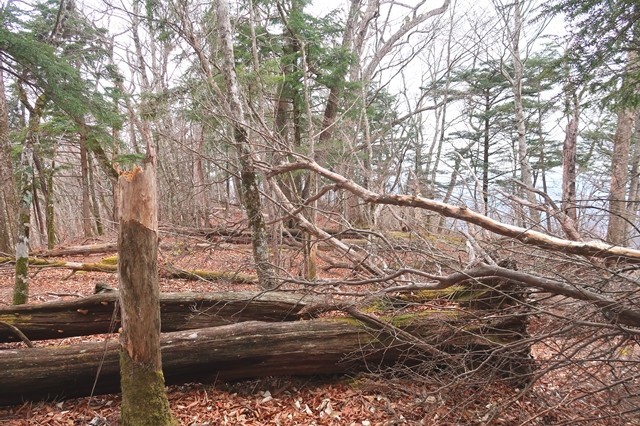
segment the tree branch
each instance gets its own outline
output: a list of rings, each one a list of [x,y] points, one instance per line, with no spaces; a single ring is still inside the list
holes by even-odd
[[[640,250],[594,241],[585,242],[568,240],[548,235],[538,231],[507,224],[495,220],[469,209],[465,206],[456,206],[419,196],[396,194],[379,194],[364,188],[353,181],[339,174],[329,170],[310,160],[302,160],[295,163],[289,163],[274,167],[267,173],[268,177],[295,170],[304,169],[313,171],[334,182],[338,187],[347,190],[360,197],[366,202],[419,208],[435,212],[447,217],[453,218],[477,225],[494,233],[515,239],[527,244],[554,251],[585,256],[590,256],[602,258],[611,257],[621,257],[635,261],[640,262]]]

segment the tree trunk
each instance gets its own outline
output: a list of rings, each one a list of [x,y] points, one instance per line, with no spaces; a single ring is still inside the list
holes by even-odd
[[[485,101],[483,119],[484,123],[483,146],[482,180],[482,194],[484,214],[488,216],[489,210],[489,193],[490,149],[491,145],[490,130],[490,112],[491,106],[490,89],[486,89],[485,94]]]
[[[81,213],[83,234],[85,238],[92,237],[93,233],[90,195],[89,182],[89,166],[87,146],[87,129],[85,124],[81,122],[79,132],[80,157],[81,175],[81,192],[82,196]]]
[[[609,197],[609,220],[607,232],[607,241],[613,244],[623,246],[627,244],[627,221],[629,216],[626,204],[626,194],[630,146],[631,136],[634,123],[634,111],[629,109],[623,109],[618,112],[617,126],[614,138],[614,144],[611,162],[611,181]]]
[[[19,89],[21,101],[29,110],[30,114],[26,138],[21,156],[20,199],[18,215],[18,230],[15,253],[16,253],[15,276],[13,294],[13,305],[23,304],[28,302],[29,287],[28,276],[31,217],[31,211],[33,196],[33,181],[34,177],[33,168],[33,151],[37,143],[41,116],[47,101],[44,93],[37,98],[34,107],[30,106],[23,90]]]
[[[514,70],[514,74],[511,82],[514,97],[515,113],[515,120],[517,132],[517,145],[518,163],[520,167],[520,174],[522,182],[528,187],[533,187],[533,182],[531,168],[528,159],[528,153],[526,135],[526,126],[522,95],[523,65],[520,53],[519,45],[521,34],[522,21],[521,0],[516,0],[514,4],[514,26],[512,36],[511,53]],[[534,208],[529,208],[529,217],[534,227],[540,223],[540,216],[538,211]],[[533,205],[538,204],[535,195],[532,191],[526,191],[525,198]]]
[[[304,316],[302,310],[320,301],[311,297],[286,293],[223,292],[219,293],[169,293],[160,295],[161,324],[162,332],[168,332],[223,325],[236,322],[251,321],[277,322],[299,320]],[[23,305],[15,307],[0,307],[0,321],[18,328],[29,340],[52,339],[115,332],[120,326],[120,317],[118,312],[114,312],[114,305],[119,296],[116,290],[75,300]],[[13,342],[21,340],[9,327],[0,326],[0,342]]]
[[[640,108],[636,112],[635,120],[636,126],[635,124],[633,147],[633,153],[631,156],[631,163],[629,190],[628,203],[627,207],[632,214],[636,214],[640,208],[639,203],[640,205]]]
[[[118,192],[120,227],[118,244],[119,248],[119,262],[118,267],[120,287],[119,298],[122,326],[120,338],[120,371],[122,395],[121,425],[178,425],[171,414],[165,389],[160,350],[160,313],[157,259],[158,240],[157,195],[154,151],[147,145],[148,155],[143,169],[137,168],[120,176],[118,183]]]
[[[484,361],[506,377],[515,370],[526,373],[531,366],[525,344],[517,344],[523,337],[523,317],[515,316],[497,318],[459,313],[426,312],[398,322],[402,328],[381,328],[349,318],[324,319],[279,323],[250,322],[165,334],[162,339],[162,354],[167,383],[183,383],[191,381],[212,382],[220,380],[283,375],[287,376],[349,373],[357,371],[370,371],[371,366],[382,366],[405,361],[414,364],[420,360],[463,371],[465,367],[476,367]],[[24,400],[59,398],[88,395],[97,376],[97,384],[94,394],[113,392],[118,390],[118,357],[116,344],[99,342],[6,351],[0,351],[0,405],[20,403]]]
[[[626,245],[629,214],[627,208],[626,195],[630,146],[635,118],[635,110],[622,106],[618,111],[616,131],[614,137],[614,143],[611,161],[611,180],[609,196],[609,220],[607,232],[607,241],[615,245]],[[629,50],[627,58],[625,73],[633,72],[639,63],[637,50]],[[626,75],[621,85],[627,86],[629,79]]]
[[[91,209],[95,223],[96,227],[97,235],[102,236],[104,233],[104,229],[100,212],[100,207],[96,193],[96,185],[93,167],[94,169],[93,162],[90,155],[88,157],[88,170],[89,184],[91,199]],[[54,247],[52,246],[50,249]]]
[[[9,131],[8,112],[5,94],[4,80],[2,62],[0,57],[0,253],[10,254],[14,254],[17,231],[16,225],[18,221],[17,213],[18,209],[18,201],[16,193],[15,180],[11,152],[11,147],[9,137]]]
[[[258,178],[254,163],[254,153],[248,138],[248,132],[244,116],[244,109],[241,102],[235,67],[232,36],[226,0],[217,0],[217,16],[218,32],[222,56],[220,64],[227,88],[228,102],[233,123],[233,135],[240,164],[242,199],[252,231],[252,240],[253,254],[256,265],[256,269],[260,284],[265,289],[273,288],[277,285],[275,272],[270,262],[266,228],[261,202]]]
[[[55,148],[52,152],[47,155],[52,158],[50,168],[48,169],[43,165],[43,160],[37,150],[34,150],[34,154],[33,158],[35,167],[38,172],[38,177],[40,185],[40,189],[43,195],[45,207],[45,218],[44,222],[46,225],[47,248],[51,249],[55,246],[56,236],[55,234],[54,213],[53,179],[55,166]],[[38,200],[34,189],[34,204]],[[41,229],[41,234],[44,235],[45,231]]]
[[[193,163],[193,178],[195,194],[195,200],[196,204],[195,209],[195,227],[206,227],[209,213],[209,191],[207,190],[208,186],[205,179],[204,164],[205,136],[205,129],[200,126],[195,142],[195,149]]]
[[[579,112],[577,102],[577,96],[573,94],[574,101],[572,107],[572,115],[567,126],[563,146],[563,155],[562,159],[563,163],[562,188],[562,211],[572,220],[577,223],[576,195],[576,171],[577,149],[577,140],[579,120]]]

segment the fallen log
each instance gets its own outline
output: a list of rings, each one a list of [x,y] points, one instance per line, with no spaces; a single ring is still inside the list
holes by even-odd
[[[531,366],[527,351],[519,345],[509,346],[522,340],[522,318],[479,317],[473,314],[432,311],[397,319],[397,325],[414,336],[420,336],[421,345],[405,341],[393,332],[373,328],[351,318],[338,318],[276,323],[250,322],[163,334],[161,341],[163,370],[167,383],[203,382],[277,375],[310,375],[346,373],[374,369],[399,362],[409,364],[427,361],[432,362],[434,368],[475,369],[481,363],[504,375],[528,374]],[[118,344],[116,338],[106,342],[86,343],[69,346],[53,346],[0,351],[0,405],[11,405],[27,400],[70,398],[90,394],[97,378],[94,394],[119,392]],[[455,361],[450,364],[421,349],[427,344],[450,355]]]
[[[117,243],[113,242],[111,243],[100,243],[87,245],[71,246],[62,246],[52,249],[35,251],[34,256],[39,258],[52,257],[62,257],[82,255],[84,256],[93,254],[112,253],[117,252]],[[213,244],[207,243],[173,244],[161,243],[160,248],[164,250],[171,250],[185,248],[190,250],[193,249],[204,249],[211,248]]]
[[[219,281],[223,281],[240,284],[253,284],[257,283],[257,277],[253,275],[236,272],[220,271],[194,270],[185,270],[168,265],[161,265],[159,273],[160,278],[194,280]],[[49,260],[38,258],[29,258],[29,267],[48,268],[59,268],[68,269],[72,271],[71,275],[78,271],[89,272],[95,272],[116,273],[118,266],[118,256],[110,256],[102,259],[98,262],[77,262],[61,260]],[[15,263],[15,258],[5,257],[0,257],[0,265]]]
[[[78,262],[59,260],[60,261],[43,259],[30,257],[28,261],[28,267],[55,268],[62,268],[74,271],[97,272],[109,272],[113,273],[117,272],[117,257],[114,263],[111,258],[107,258],[107,261],[95,262]],[[11,257],[0,257],[0,265],[5,264],[11,264],[15,263],[15,258]]]
[[[57,247],[52,249],[37,251],[33,254],[38,257],[59,257],[79,255],[86,255],[102,253],[115,252],[117,251],[117,243],[99,243],[95,244],[63,247]]]
[[[302,319],[302,309],[317,302],[311,297],[275,292],[262,293],[252,292],[186,293],[165,293],[160,295],[161,311],[161,323],[163,332],[209,327],[245,321],[288,321]],[[0,321],[17,328],[30,340],[49,339],[105,333],[117,331],[120,326],[119,316],[114,316],[114,305],[118,298],[117,292],[112,292],[74,300],[0,307]],[[0,327],[0,342],[13,342],[23,340],[9,327]]]

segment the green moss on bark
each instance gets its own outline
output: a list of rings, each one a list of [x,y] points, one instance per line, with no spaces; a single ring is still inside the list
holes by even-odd
[[[179,426],[178,422],[171,413],[165,390],[164,377],[162,371],[156,371],[149,366],[134,362],[125,351],[120,351],[121,392],[128,396],[122,400],[120,422],[122,426]]]
[[[13,296],[13,304],[16,305],[24,304],[28,302],[29,287],[28,284],[28,273],[29,261],[28,257],[21,257],[16,260],[15,273],[15,278]]]

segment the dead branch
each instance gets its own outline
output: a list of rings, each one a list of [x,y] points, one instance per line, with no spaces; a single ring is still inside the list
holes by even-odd
[[[274,167],[268,172],[269,177],[286,172],[302,169],[313,171],[334,182],[339,187],[347,190],[360,197],[365,201],[371,203],[386,204],[419,208],[435,212],[447,217],[458,219],[477,225],[494,233],[512,238],[522,242],[549,250],[584,256],[590,256],[602,258],[611,257],[620,257],[635,261],[640,261],[640,250],[605,243],[597,241],[584,242],[567,240],[545,234],[541,232],[503,223],[469,209],[465,206],[456,206],[418,196],[413,196],[397,194],[379,194],[364,188],[353,181],[327,169],[312,161],[306,160]]]

